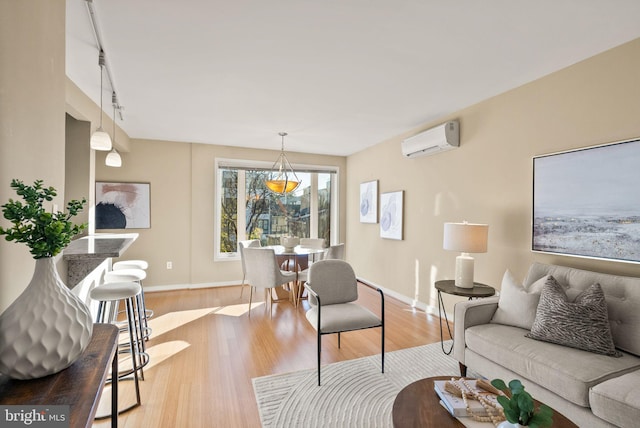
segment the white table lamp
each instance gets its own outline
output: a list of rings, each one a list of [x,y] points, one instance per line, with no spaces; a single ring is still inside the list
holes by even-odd
[[[445,250],[460,251],[462,254],[456,258],[455,286],[463,288],[473,288],[474,280],[474,259],[468,253],[482,253],[487,251],[488,231],[488,225],[484,224],[472,224],[464,222],[465,223],[444,223],[444,234],[443,247]]]

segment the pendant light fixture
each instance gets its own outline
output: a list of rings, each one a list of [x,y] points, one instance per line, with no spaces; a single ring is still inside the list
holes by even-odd
[[[103,111],[102,101],[103,97],[103,71],[105,64],[105,60],[104,51],[100,49],[99,58],[100,74],[101,78],[100,87],[100,125],[96,131],[92,135],[90,141],[90,146],[92,150],[107,151],[111,150],[112,146],[111,138],[108,133],[104,131],[102,127]]]
[[[121,167],[122,163],[121,157],[115,148],[116,132],[116,104],[117,106],[116,96],[115,92],[112,93],[113,115],[113,147],[111,151],[107,155],[105,161],[106,166],[115,167]]]
[[[268,189],[275,193],[282,194],[286,194],[292,192],[297,189],[300,184],[300,181],[295,173],[284,152],[284,137],[288,135],[286,132],[280,132],[279,134],[282,138],[280,155],[274,164],[265,183]]]

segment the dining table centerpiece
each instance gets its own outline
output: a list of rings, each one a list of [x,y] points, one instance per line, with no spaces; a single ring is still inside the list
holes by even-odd
[[[26,244],[35,262],[35,269],[31,280],[20,296],[0,315],[0,372],[14,379],[32,379],[54,374],[66,368],[79,358],[88,345],[92,336],[93,322],[89,308],[63,283],[56,268],[55,257],[70,243],[71,239],[86,228],[86,224],[75,224],[70,220],[78,214],[86,203],[86,199],[68,201],[65,212],[45,209],[44,204],[52,201],[58,192],[52,187],[45,187],[42,180],[36,180],[33,185],[27,185],[17,179],[13,179],[10,186],[23,201],[11,199],[1,206],[4,218],[12,224],[8,228],[0,227],[0,235],[5,235],[6,240]]]

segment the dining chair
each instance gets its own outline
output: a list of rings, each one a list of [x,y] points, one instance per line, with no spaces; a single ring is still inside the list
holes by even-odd
[[[333,245],[329,247],[325,253],[324,258],[325,260],[332,259],[340,260],[344,260],[345,244],[343,243],[341,244]]]
[[[345,244],[337,244],[327,248],[322,258],[324,260],[331,260],[329,259],[338,260],[344,260],[344,254]],[[308,268],[298,272],[298,284],[304,284],[308,278],[309,268]],[[298,295],[296,304],[299,304],[299,301],[302,297],[303,292],[299,292]]]
[[[253,239],[251,240],[243,240],[238,242],[238,247],[240,255],[243,275],[241,286],[241,299],[242,297],[244,288],[245,288],[246,271],[246,267],[243,252],[244,248],[253,247],[261,247],[261,242],[257,239]]]
[[[322,238],[300,238],[300,247],[305,248],[319,249],[323,249],[324,248],[325,240]]]
[[[273,298],[272,293],[272,289],[290,282],[294,282],[296,278],[296,272],[281,271],[277,262],[274,249],[247,247],[243,249],[246,269],[246,276],[250,286],[249,318],[250,317],[253,291],[254,288],[261,288],[265,290],[265,299],[267,299],[266,293],[268,293],[268,297],[270,305],[270,316],[272,317]]]
[[[322,335],[338,333],[338,348],[340,348],[341,332],[381,327],[381,361],[382,373],[384,373],[384,345],[385,341],[384,328],[384,295],[381,289],[377,289],[381,296],[380,317],[376,316],[372,311],[354,302],[358,299],[357,280],[352,268],[347,262],[340,260],[322,260],[312,265],[309,272],[309,277],[305,285],[309,295],[309,301],[311,308],[306,313],[306,318],[317,332],[317,363],[318,387],[321,383],[321,359]]]

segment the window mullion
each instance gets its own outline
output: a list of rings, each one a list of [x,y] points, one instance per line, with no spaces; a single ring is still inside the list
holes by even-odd
[[[318,197],[318,173],[312,173],[310,179],[311,177],[310,190],[310,202],[309,206],[310,210],[310,238],[318,238]]]
[[[237,193],[237,231],[238,241],[247,240],[246,229],[246,205],[247,201],[246,192],[246,170],[238,170]]]

